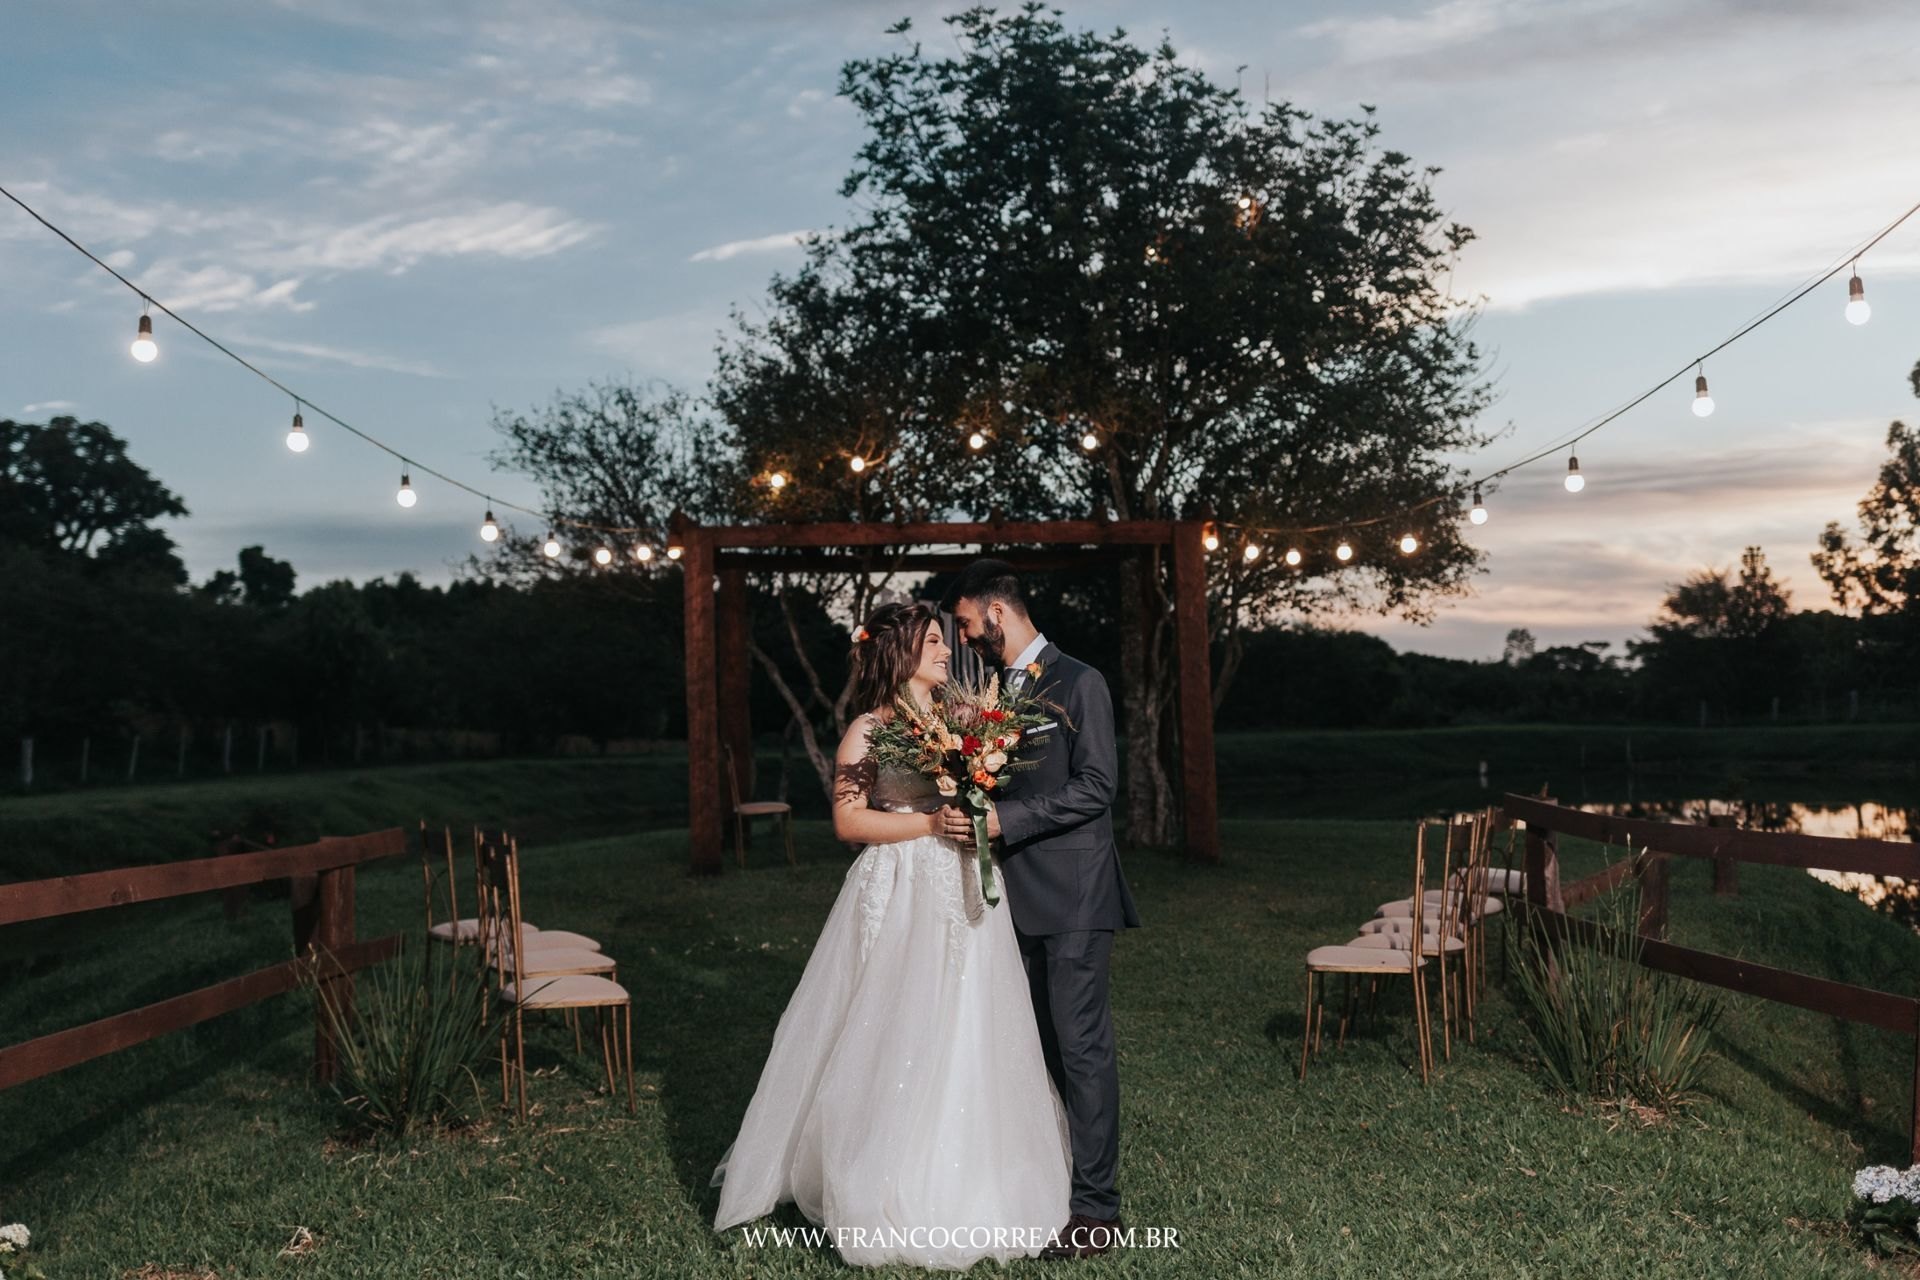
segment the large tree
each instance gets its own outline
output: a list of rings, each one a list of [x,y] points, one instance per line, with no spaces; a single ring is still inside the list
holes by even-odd
[[[1424,618],[1439,597],[1462,592],[1479,556],[1459,537],[1458,476],[1445,459],[1481,442],[1473,423],[1488,399],[1469,332],[1471,313],[1448,294],[1447,269],[1471,233],[1445,219],[1428,185],[1434,171],[1382,146],[1370,108],[1353,120],[1321,120],[1281,102],[1258,110],[1178,60],[1172,48],[1068,29],[1055,11],[1031,4],[1008,16],[981,8],[947,19],[953,40],[923,48],[900,23],[901,52],[848,65],[840,85],[869,134],[842,192],[859,210],[851,225],[813,240],[799,272],[774,280],[764,321],[743,320],[723,355],[712,398],[734,429],[746,476],[790,480],[743,489],[749,511],[767,518],[884,518],[920,514],[1157,518],[1214,513],[1227,528],[1210,582],[1224,696],[1247,623],[1361,607]],[[1137,841],[1172,839],[1170,603],[1158,557],[1121,573],[1122,699],[1129,742],[1129,826]],[[1275,553],[1291,544],[1306,554],[1297,571]],[[1345,537],[1356,553],[1342,564],[1330,552]],[[1420,539],[1417,555],[1397,550],[1405,533]],[[1250,562],[1241,552],[1249,540],[1269,551]]]
[[[154,573],[182,586],[187,578],[170,538],[152,522],[188,514],[183,502],[127,454],[125,443],[106,424],[61,416],[43,425],[0,419],[0,540],[59,555],[93,559],[104,568]]]

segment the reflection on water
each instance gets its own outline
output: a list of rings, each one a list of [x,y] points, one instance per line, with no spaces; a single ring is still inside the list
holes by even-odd
[[[1920,810],[1865,801],[1847,805],[1826,805],[1791,802],[1694,799],[1578,804],[1580,810],[1607,815],[1695,825],[1721,825],[1759,831],[1805,834],[1822,837],[1874,839],[1912,843],[1915,816]],[[1809,874],[1920,931],[1920,881],[1814,868]]]

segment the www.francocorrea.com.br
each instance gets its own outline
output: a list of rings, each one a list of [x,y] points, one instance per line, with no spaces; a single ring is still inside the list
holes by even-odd
[[[1058,1230],[1015,1227],[932,1228],[892,1229],[806,1226],[742,1228],[742,1243],[749,1248],[781,1247],[834,1248],[858,1250],[884,1248],[906,1250],[960,1248],[1007,1250],[1036,1250],[1061,1241]],[[1076,1247],[1149,1248],[1180,1248],[1178,1229],[1152,1226],[1115,1229],[1103,1227],[1080,1228],[1068,1243]]]

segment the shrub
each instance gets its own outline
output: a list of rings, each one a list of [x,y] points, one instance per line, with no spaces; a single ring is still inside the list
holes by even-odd
[[[1596,943],[1551,935],[1545,928],[1529,927],[1521,914],[1507,931],[1520,1005],[1529,1031],[1553,1085],[1566,1095],[1632,1102],[1665,1111],[1692,1102],[1711,1052],[1711,1032],[1721,1012],[1721,1000],[1703,985],[1643,968],[1638,962],[1643,941],[1636,932],[1640,897],[1637,882],[1631,881],[1596,900],[1592,920],[1605,932]]]
[[[409,938],[394,958],[358,973],[353,1008],[342,1011],[323,984],[315,984],[316,1003],[337,1047],[338,1069],[333,1087],[361,1127],[399,1137],[422,1125],[450,1123],[468,1119],[485,1106],[475,1066],[497,1042],[503,1024],[492,1003],[478,948],[454,948]]]

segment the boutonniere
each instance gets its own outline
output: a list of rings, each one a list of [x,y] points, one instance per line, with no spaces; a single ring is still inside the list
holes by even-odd
[[[1025,669],[1030,678],[1036,680],[1043,674],[1043,665],[1038,661],[1028,663]]]

